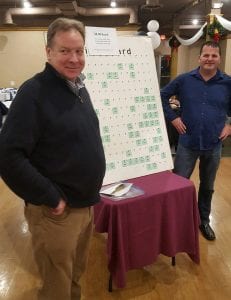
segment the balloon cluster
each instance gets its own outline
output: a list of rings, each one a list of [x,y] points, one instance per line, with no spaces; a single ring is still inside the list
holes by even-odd
[[[161,42],[160,35],[156,32],[159,28],[159,24],[158,21],[154,20],[150,20],[147,25],[147,29],[148,29],[147,35],[151,38],[152,44],[153,49],[154,49],[158,48]]]

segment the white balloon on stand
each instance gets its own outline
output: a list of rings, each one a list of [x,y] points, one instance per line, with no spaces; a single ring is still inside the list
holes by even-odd
[[[148,22],[147,27],[147,28],[149,32],[155,32],[159,29],[159,25],[158,21],[154,20],[152,20]]]
[[[152,44],[153,49],[155,49],[159,47],[161,42],[160,35],[156,32],[147,32],[147,35],[151,38]]]

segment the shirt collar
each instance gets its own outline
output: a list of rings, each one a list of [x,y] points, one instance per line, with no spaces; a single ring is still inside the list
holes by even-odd
[[[195,77],[202,79],[202,77],[199,72],[199,67],[197,67],[197,68],[191,71],[190,74]],[[213,77],[209,80],[213,79],[218,80],[218,79],[222,79],[224,78],[224,74],[218,69],[214,77]]]
[[[57,76],[65,81],[68,85],[69,86],[75,87],[79,89],[84,87],[85,86],[84,81],[86,77],[82,72],[76,79],[75,82],[71,81],[67,79],[58,72],[57,71],[51,64],[47,62],[46,65],[47,67],[52,69],[56,75]]]
[[[69,86],[77,87],[79,89],[83,88],[85,86],[84,81],[86,77],[85,76],[82,72],[79,76],[79,77],[76,78],[75,82],[69,80],[64,78],[66,82],[67,82]]]

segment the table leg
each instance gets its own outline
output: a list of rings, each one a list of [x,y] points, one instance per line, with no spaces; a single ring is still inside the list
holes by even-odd
[[[112,282],[113,284],[112,279],[112,274],[110,273],[108,287],[108,291],[111,292],[112,292]]]
[[[175,266],[176,260],[175,262],[175,257],[176,256],[172,257],[172,266]]]

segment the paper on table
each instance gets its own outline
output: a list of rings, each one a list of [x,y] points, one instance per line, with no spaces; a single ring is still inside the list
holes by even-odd
[[[104,188],[106,187],[101,188],[100,193],[103,194],[119,197],[126,194],[129,191],[133,184],[131,183],[116,183],[111,186],[107,188],[108,187]]]

